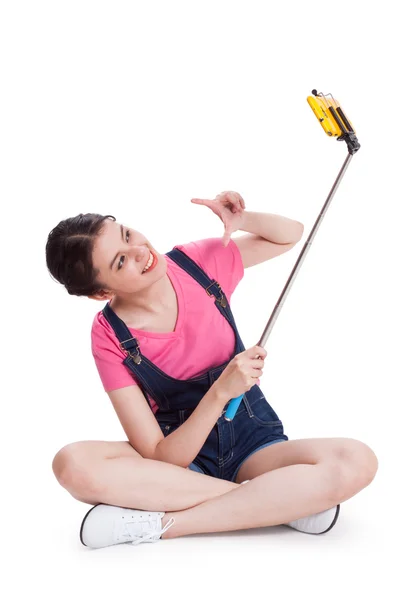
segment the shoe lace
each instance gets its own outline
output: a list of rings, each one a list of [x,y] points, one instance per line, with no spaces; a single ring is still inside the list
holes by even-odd
[[[143,542],[149,542],[149,543],[158,541],[163,534],[175,523],[175,519],[171,518],[166,524],[162,530],[160,531],[157,530],[157,523],[153,522],[154,524],[154,529],[146,533],[142,532],[139,533],[135,530],[137,526],[137,521],[125,522],[125,531],[121,535],[132,541],[132,545],[137,545]],[[152,521],[149,524],[150,528],[152,525]]]

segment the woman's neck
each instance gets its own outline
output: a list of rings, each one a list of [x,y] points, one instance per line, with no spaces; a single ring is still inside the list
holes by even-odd
[[[171,306],[171,297],[175,298],[175,293],[171,281],[166,273],[162,278],[151,285],[142,292],[132,294],[125,296],[114,296],[110,303],[111,308],[120,312],[131,314],[135,312],[142,314],[159,314]]]

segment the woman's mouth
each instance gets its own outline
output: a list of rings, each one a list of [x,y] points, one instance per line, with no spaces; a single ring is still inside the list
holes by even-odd
[[[144,274],[154,269],[157,264],[158,261],[156,256],[150,251],[150,254],[149,259],[143,271],[142,270],[142,274]]]

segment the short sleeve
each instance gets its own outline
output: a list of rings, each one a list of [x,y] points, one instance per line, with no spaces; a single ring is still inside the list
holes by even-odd
[[[227,246],[223,246],[221,238],[209,238],[175,246],[186,254],[200,266],[210,278],[215,279],[221,286],[226,295],[231,295],[245,274],[240,252],[238,247],[232,238]]]
[[[101,312],[95,315],[92,327],[91,336],[91,344],[92,352],[98,372],[104,388],[106,392],[133,385],[138,385],[133,376],[123,363],[125,355],[118,346],[118,341],[108,322],[105,319]]]

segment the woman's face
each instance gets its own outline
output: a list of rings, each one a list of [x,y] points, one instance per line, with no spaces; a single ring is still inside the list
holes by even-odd
[[[122,297],[126,294],[136,293],[147,288],[166,274],[167,270],[167,264],[164,256],[159,254],[142,234],[115,221],[105,219],[103,232],[98,236],[94,246],[92,257],[94,268],[99,270],[98,279],[105,284],[107,294],[103,295],[100,299],[116,295]],[[148,269],[149,260],[153,261]]]

